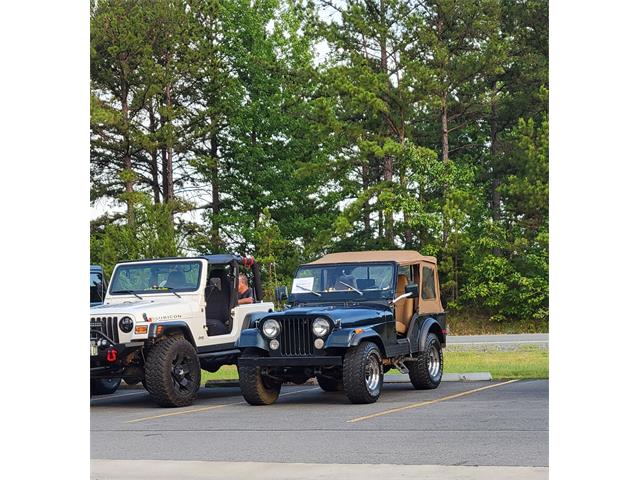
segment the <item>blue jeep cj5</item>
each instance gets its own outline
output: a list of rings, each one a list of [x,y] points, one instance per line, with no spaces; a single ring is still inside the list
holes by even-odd
[[[441,302],[436,259],[413,251],[370,251],[350,253],[335,253],[298,267],[289,296],[286,287],[278,287],[276,295],[280,301],[288,300],[287,308],[283,311],[263,314],[253,319],[251,327],[243,331],[237,344],[241,351],[238,366],[241,390],[246,401],[254,406],[276,402],[283,382],[303,383],[314,376],[324,391],[344,391],[352,403],[373,403],[380,397],[385,372],[393,368],[409,374],[411,382],[416,389],[433,389],[439,387],[443,370],[442,348],[446,345],[446,321]]]

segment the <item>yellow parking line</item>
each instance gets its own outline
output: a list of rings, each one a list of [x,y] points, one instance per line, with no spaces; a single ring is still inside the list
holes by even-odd
[[[179,415],[192,413],[196,413],[230,406],[244,404],[244,400],[239,402],[237,402],[226,404],[217,404],[206,407],[199,408],[166,413],[147,417],[140,418],[127,421],[126,423],[134,423],[160,418]],[[318,387],[310,389],[303,389],[285,393],[281,394],[280,397],[289,395],[317,390],[320,388]]]
[[[215,409],[221,408],[233,405],[240,404],[244,402],[235,402],[237,403],[225,404],[217,404],[212,406],[200,408],[162,414],[153,416],[145,417],[127,421],[126,423],[135,423],[143,421],[172,416],[205,411]]]
[[[412,404],[401,407],[395,408],[364,416],[348,420],[347,423],[354,423],[373,418],[389,414],[403,411],[449,400],[461,397],[485,390],[516,382],[519,380],[515,379],[470,390],[465,391],[436,399]]]

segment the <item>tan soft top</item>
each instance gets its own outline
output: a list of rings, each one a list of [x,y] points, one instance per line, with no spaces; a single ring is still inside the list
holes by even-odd
[[[328,254],[308,264],[318,264],[349,263],[358,263],[382,261],[394,261],[401,265],[414,264],[420,262],[427,262],[435,265],[437,262],[436,258],[432,256],[425,256],[416,251],[410,250],[380,250],[378,251],[348,252],[333,253]]]

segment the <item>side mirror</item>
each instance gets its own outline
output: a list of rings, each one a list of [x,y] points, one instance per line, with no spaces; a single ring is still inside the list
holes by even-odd
[[[275,297],[278,302],[286,301],[288,297],[288,287],[286,286],[279,286],[275,288]]]
[[[405,288],[405,294],[409,294],[408,298],[417,298],[419,294],[419,288],[417,284],[413,283],[409,284],[407,284]]]

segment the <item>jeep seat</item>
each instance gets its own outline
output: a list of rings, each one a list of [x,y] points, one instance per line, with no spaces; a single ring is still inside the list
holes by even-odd
[[[397,333],[404,334],[407,332],[414,310],[414,298],[404,298],[395,303],[395,324]],[[405,289],[409,282],[407,276],[401,273],[398,277],[396,292],[396,297],[405,293]]]
[[[205,294],[206,308],[205,312],[207,329],[207,336],[214,336],[228,333],[228,324],[230,317],[230,313],[231,283],[230,279],[224,270],[213,270],[211,274],[211,278],[216,278],[220,281],[215,283],[220,287],[209,285],[205,288]]]

